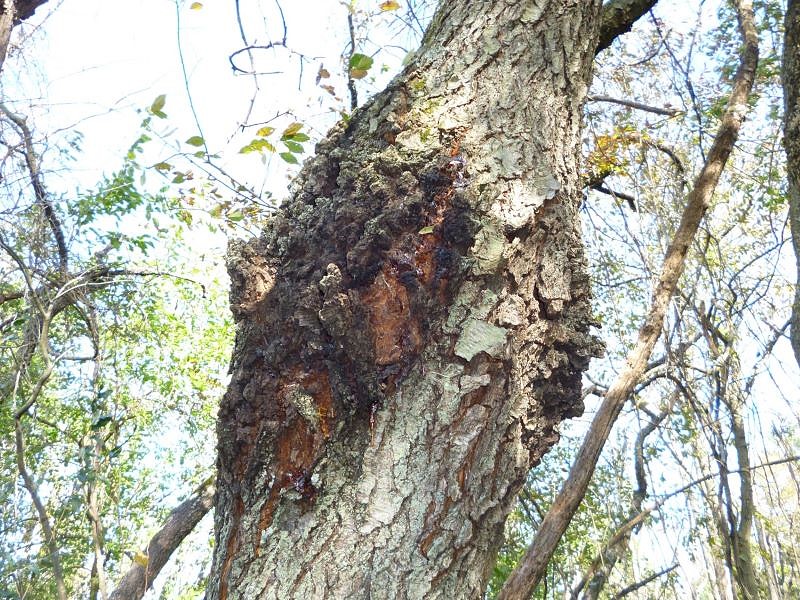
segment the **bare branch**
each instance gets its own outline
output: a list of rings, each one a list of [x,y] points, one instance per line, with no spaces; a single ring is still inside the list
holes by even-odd
[[[31,184],[37,201],[49,223],[57,248],[61,272],[66,273],[68,269],[68,253],[62,226],[57,213],[44,188],[40,172],[38,156],[33,146],[32,134],[25,118],[10,111],[4,103],[0,102],[0,110],[18,129],[23,141],[24,149],[22,153],[25,159]]]
[[[670,117],[682,114],[684,111],[676,109],[655,107],[634,101],[630,100],[616,98],[605,95],[591,95],[587,97],[587,101],[594,102],[604,102],[613,103],[635,109],[653,113]]]
[[[678,228],[665,256],[660,277],[652,298],[647,317],[640,329],[636,345],[628,357],[627,365],[608,391],[588,431],[567,479],[539,528],[536,535],[517,568],[512,572],[498,596],[498,600],[521,600],[528,598],[546,571],[546,567],[585,494],[603,447],[621,410],[641,376],[661,331],[665,314],[679,278],[683,271],[686,255],[705,212],[736,140],[745,115],[758,61],[758,37],[755,27],[751,0],[737,0],[736,6],[740,29],[744,44],[730,97],[717,134],[702,169],[686,199],[686,205]]]
[[[615,595],[612,600],[616,600],[625,596],[643,587],[662,576],[669,573],[677,568],[679,566],[677,562],[671,566],[649,576],[644,579],[625,588]]]
[[[134,563],[110,596],[109,600],[139,600],[149,588],[172,554],[186,537],[212,507],[215,490],[213,478],[209,478],[196,490],[191,497],[182,503],[171,512],[164,525],[151,539],[144,553],[146,557],[146,565]]]
[[[349,48],[348,63],[347,67],[348,87],[350,98],[351,110],[355,110],[358,105],[357,89],[350,66],[353,56],[355,52],[356,44],[355,32],[353,18],[353,13],[352,9],[348,9],[348,26],[350,39],[349,44]]]

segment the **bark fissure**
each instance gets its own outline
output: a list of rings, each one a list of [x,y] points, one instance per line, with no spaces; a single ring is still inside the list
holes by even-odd
[[[330,133],[294,183],[291,196],[259,239],[231,246],[232,308],[238,325],[231,384],[220,408],[216,547],[208,598],[366,597],[448,598],[481,596],[506,517],[528,469],[558,440],[557,423],[581,412],[580,375],[601,346],[589,332],[589,290],[577,219],[579,126],[592,57],[599,2],[562,3],[450,2],[437,13],[414,62],[381,94]]]

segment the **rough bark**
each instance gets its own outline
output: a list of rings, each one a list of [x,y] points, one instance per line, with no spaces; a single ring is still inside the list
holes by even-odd
[[[600,32],[596,51],[599,52],[609,47],[617,37],[630,31],[634,23],[656,5],[659,0],[611,0],[602,7]]]
[[[498,600],[521,600],[529,597],[545,573],[548,564],[560,540],[583,499],[603,448],[622,408],[644,372],[651,353],[660,335],[665,314],[684,267],[686,256],[737,138],[745,116],[758,62],[758,37],[755,27],[751,0],[737,0],[735,4],[743,46],[731,93],[717,133],[707,158],[687,197],[680,223],[667,250],[646,317],[639,331],[636,344],[628,356],[625,367],[606,393],[585,437],[568,477],[541,523],[535,537],[518,566],[509,577],[498,596]]]
[[[797,267],[796,287],[792,313],[791,342],[796,360],[800,365],[800,100],[800,2],[788,0],[785,22],[785,33],[782,76],[783,81],[785,110],[784,117],[784,141],[787,158],[787,170],[789,186],[789,219]]]
[[[147,559],[145,564],[134,563],[120,581],[113,593],[109,596],[109,600],[139,600],[150,587],[175,550],[212,507],[215,490],[214,483],[210,479],[199,486],[192,496],[173,509],[162,528],[152,537],[144,553]]]
[[[231,298],[237,329],[231,384],[220,407],[216,545],[207,598],[477,598],[483,594],[505,520],[527,472],[558,439],[558,422],[581,413],[581,375],[600,346],[590,332],[589,291],[578,221],[580,120],[596,43],[598,1],[453,0],[439,9],[414,60],[382,93],[331,132],[295,182],[293,194],[259,239],[230,247]]]
[[[0,16],[7,12],[13,11],[14,15],[14,22],[18,23],[32,17],[38,7],[46,3],[48,0],[3,0],[0,4]]]

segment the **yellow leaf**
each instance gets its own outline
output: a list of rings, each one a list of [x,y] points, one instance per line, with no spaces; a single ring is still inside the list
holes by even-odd
[[[190,5],[190,9],[193,10],[197,10],[202,9],[203,5],[201,2],[194,2]]]
[[[270,134],[274,132],[274,128],[272,127],[266,126],[261,128],[257,131],[256,135],[260,137],[266,137],[270,135]]]
[[[143,567],[147,567],[149,560],[149,556],[144,553],[140,551],[137,551],[133,558],[134,563],[138,565]]]
[[[283,132],[281,137],[284,138],[291,136],[299,132],[303,125],[300,123],[295,122],[288,126]]]
[[[400,8],[400,4],[393,0],[388,0],[383,2],[379,5],[381,10],[386,11],[396,10]]]

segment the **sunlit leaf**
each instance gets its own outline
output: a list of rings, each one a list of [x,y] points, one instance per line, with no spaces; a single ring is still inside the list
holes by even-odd
[[[266,126],[259,128],[255,135],[262,137],[266,137],[272,134],[275,130],[273,127]]]
[[[193,10],[199,10],[203,8],[203,4],[200,2],[194,2],[190,5],[190,9]]]
[[[349,67],[352,69],[359,69],[368,70],[372,66],[374,62],[372,58],[366,55],[358,53],[354,53],[351,57],[349,63]]]
[[[162,111],[165,106],[166,98],[166,94],[158,95],[151,105],[149,111],[160,118],[165,118],[166,114]]]
[[[379,6],[379,8],[384,11],[389,11],[396,10],[400,8],[400,4],[393,0],[388,0],[383,2]]]
[[[197,147],[203,146],[204,144],[204,139],[200,136],[196,135],[187,139],[186,142],[188,144]]]
[[[434,230],[434,226],[427,226],[421,229],[417,232],[421,235],[430,234],[432,234]]]
[[[282,139],[288,138],[298,133],[302,129],[303,125],[300,123],[295,122],[288,126],[283,132],[281,136]]]
[[[149,557],[141,551],[137,551],[134,555],[133,562],[142,567],[146,568],[149,562]]]
[[[351,56],[349,63],[350,76],[355,79],[360,79],[366,76],[368,71],[372,66],[374,62],[372,58],[366,55],[358,53],[356,53]]]
[[[239,150],[240,153],[245,154],[255,152],[262,152],[266,151],[271,152],[275,152],[276,150],[274,146],[271,143],[264,139],[255,139]]]

